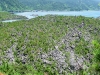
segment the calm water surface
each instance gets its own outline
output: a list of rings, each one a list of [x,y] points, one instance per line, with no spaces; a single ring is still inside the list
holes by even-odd
[[[54,15],[58,15],[71,16],[79,16],[80,15],[88,17],[94,17],[95,18],[100,16],[100,11],[42,11],[44,12],[39,11],[37,12],[26,12],[20,13],[16,13],[16,15],[20,15],[25,16],[30,19],[36,17],[38,14],[38,16],[42,16],[50,14]]]
[[[4,21],[1,22],[10,22],[19,21],[17,20],[6,20]]]
[[[15,15],[18,15],[25,16],[29,19],[34,18],[38,16],[43,16],[51,14],[52,15],[58,15],[71,16],[80,16],[81,15],[87,17],[92,17],[96,18],[100,16],[100,11],[39,11],[37,12],[27,12],[15,13]],[[17,21],[15,20],[7,20],[5,21],[2,22],[8,22]]]

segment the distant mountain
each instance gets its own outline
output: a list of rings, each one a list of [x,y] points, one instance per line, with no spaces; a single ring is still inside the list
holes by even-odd
[[[31,9],[38,10],[99,10],[100,6],[99,8],[98,1],[100,0],[94,1],[96,0],[19,0],[19,2],[20,2],[26,6],[27,6]]]
[[[0,11],[4,11],[15,10],[22,10],[23,8],[22,4],[17,1],[19,0],[0,0]]]
[[[22,10],[26,10],[24,9],[29,10],[66,10],[73,11],[88,10],[99,10],[100,8],[100,1],[98,0],[0,0],[0,11],[9,11]]]

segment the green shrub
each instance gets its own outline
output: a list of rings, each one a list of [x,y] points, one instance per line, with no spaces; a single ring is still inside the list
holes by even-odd
[[[93,63],[94,61],[93,66],[94,67],[96,71],[100,72],[100,43],[98,41],[94,40],[92,42],[94,46],[93,56],[94,54]]]

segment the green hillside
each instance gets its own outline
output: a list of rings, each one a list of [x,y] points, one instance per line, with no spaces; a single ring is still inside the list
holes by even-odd
[[[82,0],[74,0],[76,1],[72,0],[60,0],[62,1],[56,0],[11,0],[13,1],[7,0],[0,0],[0,11],[14,11],[18,10],[16,11],[21,10],[19,11],[24,10],[64,10],[73,11],[88,10],[99,10],[100,8],[100,6],[99,1],[92,0],[90,1],[86,0],[88,1]]]
[[[62,1],[58,0],[20,0],[18,1],[32,9],[33,10],[69,10],[74,11],[74,10],[78,11],[83,10],[99,10],[100,8],[98,5],[98,2],[94,0],[88,0],[90,1],[86,0],[60,0]]]
[[[45,16],[41,16],[30,20],[26,20],[9,23],[0,23],[0,68],[0,72],[5,73],[9,75],[90,75],[88,74],[95,75],[100,75],[100,29],[100,21],[99,19],[83,17],[84,16],[62,16],[49,15]]]
[[[12,11],[17,10],[22,10],[23,9],[23,5],[22,4],[17,1],[19,0],[0,0],[0,11],[9,11],[10,9],[10,11],[14,10]]]

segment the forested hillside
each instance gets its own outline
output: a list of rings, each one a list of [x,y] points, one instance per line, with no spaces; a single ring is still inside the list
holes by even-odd
[[[9,11],[14,10],[12,11],[17,10],[22,10],[23,9],[23,5],[22,4],[17,1],[19,0],[0,0],[0,11],[7,11],[11,10]]]
[[[100,7],[98,6],[98,2],[94,0],[60,0],[62,1],[58,0],[20,0],[18,1],[25,5],[31,8],[31,9],[38,10],[74,10],[72,11],[77,10],[79,11],[80,10],[99,10]]]
[[[77,10],[75,11],[86,10],[99,10],[100,8],[100,6],[99,1],[91,0],[88,1],[88,0],[87,1],[83,0],[60,0],[62,1],[58,0],[10,0],[12,1],[8,0],[0,0],[0,11],[8,11],[23,10],[64,10],[73,11]]]

